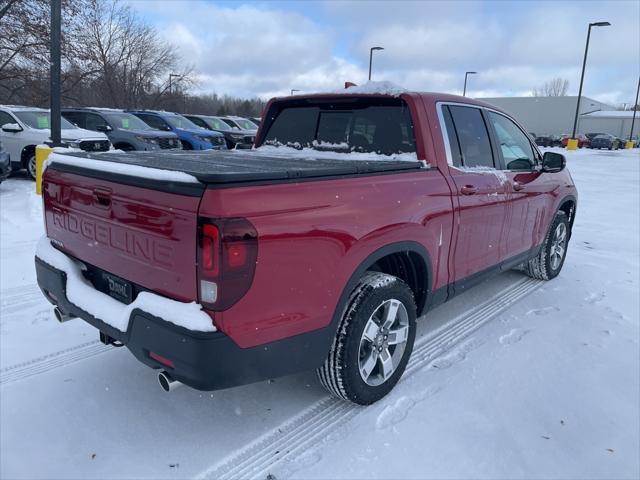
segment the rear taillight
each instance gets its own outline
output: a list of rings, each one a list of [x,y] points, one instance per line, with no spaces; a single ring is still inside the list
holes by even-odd
[[[199,230],[198,269],[199,301],[204,307],[216,311],[226,310],[239,300],[248,290],[253,280],[257,256],[257,232],[251,223],[245,219],[201,219]]]

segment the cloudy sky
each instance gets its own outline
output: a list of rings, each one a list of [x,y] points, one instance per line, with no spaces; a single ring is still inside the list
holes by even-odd
[[[390,80],[408,89],[462,93],[464,71],[479,71],[478,75],[471,77],[468,89],[471,97],[529,95],[532,89],[557,76],[570,80],[570,94],[577,94],[588,22],[609,21],[613,26],[592,29],[591,41],[584,90],[585,95],[614,104],[633,102],[640,71],[640,3],[636,0],[612,2],[601,1],[569,2],[521,1],[475,2],[399,1],[257,1],[253,2],[128,0],[130,4],[144,19],[157,26],[165,37],[178,46],[185,62],[194,66],[199,80],[198,91],[232,95],[269,97],[288,93],[293,88],[305,92],[338,88],[347,80],[362,84],[367,79],[369,46],[384,46],[384,51],[374,53],[373,80]]]

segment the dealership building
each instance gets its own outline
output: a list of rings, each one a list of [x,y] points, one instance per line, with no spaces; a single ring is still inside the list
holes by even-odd
[[[483,98],[477,99],[494,105],[512,115],[524,126],[527,131],[540,135],[554,135],[571,134],[575,115],[577,96],[556,96],[554,97],[505,97]],[[577,133],[588,133],[592,132],[605,133],[624,138],[628,137],[631,127],[633,111],[618,111],[612,106],[582,95],[580,105],[580,112],[577,129]],[[640,128],[640,118],[636,118],[633,135],[638,135]]]

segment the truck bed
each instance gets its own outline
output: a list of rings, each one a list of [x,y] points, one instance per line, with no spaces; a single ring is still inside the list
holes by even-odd
[[[324,151],[321,159],[307,156],[272,156],[250,151],[210,151],[192,152],[178,151],[172,152],[147,152],[106,153],[96,154],[75,152],[64,155],[88,159],[87,168],[55,162],[55,168],[94,177],[117,180],[117,174],[110,172],[100,172],[91,166],[91,159],[185,173],[194,177],[203,184],[232,184],[248,182],[262,182],[344,176],[362,174],[373,174],[400,171],[408,171],[423,168],[423,163],[417,160],[352,160],[341,158],[327,158]]]

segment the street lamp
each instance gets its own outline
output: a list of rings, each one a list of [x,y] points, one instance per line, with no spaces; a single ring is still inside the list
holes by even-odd
[[[291,89],[290,94],[290,95],[294,95],[295,92],[299,92],[301,90],[297,89]]]
[[[369,70],[369,74],[368,78],[370,82],[371,79],[372,67],[372,56],[374,49],[375,51],[384,50],[384,48],[382,47],[376,46],[370,48]]]
[[[596,27],[600,27],[611,26],[610,22],[599,22],[589,23],[584,56],[582,68],[581,77],[578,96],[574,121],[573,129],[571,139],[567,146],[568,149],[576,149],[578,141],[575,138],[581,98],[587,57],[590,37],[591,28],[595,26]]]
[[[626,148],[632,148],[633,146],[633,140],[632,142],[633,133],[635,122],[637,112],[639,95],[640,95],[640,78],[639,78],[636,96],[635,102],[633,106],[633,113],[631,127],[629,135],[629,138],[626,144]]]
[[[173,77],[177,77],[178,78],[182,76],[178,74],[169,73],[169,94],[173,93],[172,92],[172,79]]]
[[[466,95],[467,79],[469,74],[470,75],[477,74],[477,72],[473,71],[467,71],[469,72],[465,72],[465,76],[463,92],[463,96],[467,96]]]

